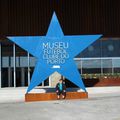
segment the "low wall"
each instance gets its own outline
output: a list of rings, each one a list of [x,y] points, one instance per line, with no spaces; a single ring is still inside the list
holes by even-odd
[[[96,86],[94,87],[103,86],[120,86],[120,77],[110,77],[106,78],[104,77],[100,77],[102,78],[90,79],[84,79],[83,81],[86,87],[93,87]]]

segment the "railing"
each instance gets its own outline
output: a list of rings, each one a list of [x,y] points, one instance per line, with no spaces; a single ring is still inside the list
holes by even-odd
[[[106,78],[120,78],[120,73],[116,73],[112,74],[108,73],[109,74],[83,74],[80,76],[84,79],[93,79]]]
[[[77,66],[81,73],[82,74],[90,74],[90,77],[92,73],[93,76],[98,74],[98,77],[100,74],[100,76],[104,75],[102,76],[106,75],[108,76],[110,75],[115,76],[120,74],[120,57],[105,57],[101,58],[77,58],[73,59],[76,61]]]

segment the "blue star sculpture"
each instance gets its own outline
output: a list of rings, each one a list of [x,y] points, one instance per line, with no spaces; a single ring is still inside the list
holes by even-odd
[[[30,84],[27,90],[27,93],[32,90],[32,89],[38,85],[43,81],[49,76],[56,71],[67,78],[69,80],[82,89],[86,92],[86,90],[81,78],[80,73],[79,73],[74,60],[72,59],[81,52],[91,44],[99,38],[102,36],[100,35],[73,35],[67,36],[69,35],[64,35],[56,15],[54,11],[46,36],[26,36],[8,37],[8,39],[9,39],[22,48],[27,51],[35,57],[37,58],[37,62],[35,67],[34,72],[32,76]]]

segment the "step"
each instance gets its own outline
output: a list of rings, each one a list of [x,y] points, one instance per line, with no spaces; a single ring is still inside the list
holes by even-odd
[[[50,93],[29,93],[25,94],[25,102],[42,101],[57,100],[57,96],[55,92],[54,93],[52,92]],[[67,92],[66,94],[66,98],[64,99],[87,99],[88,97],[88,93],[86,92]]]

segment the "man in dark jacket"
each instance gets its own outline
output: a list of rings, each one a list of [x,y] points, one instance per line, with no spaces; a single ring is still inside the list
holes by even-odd
[[[64,84],[62,79],[60,79],[56,86],[56,90],[57,98],[60,99],[60,95],[62,94],[62,99],[65,99],[66,95],[66,88],[65,84]]]

